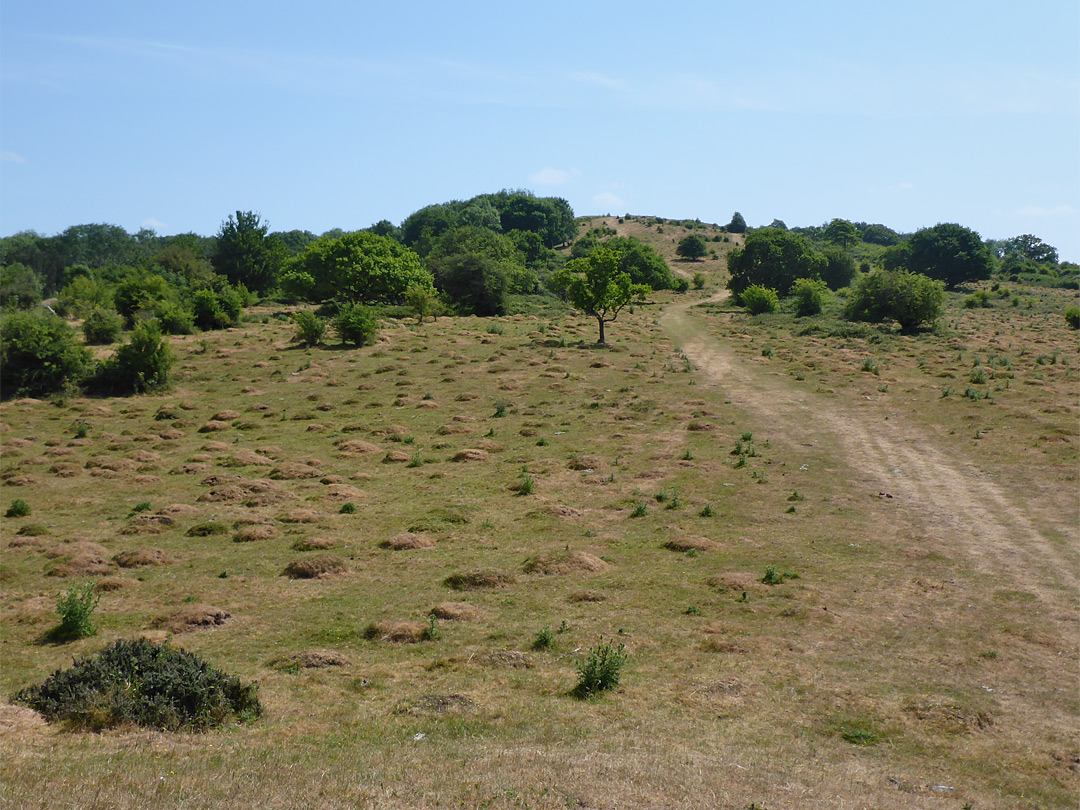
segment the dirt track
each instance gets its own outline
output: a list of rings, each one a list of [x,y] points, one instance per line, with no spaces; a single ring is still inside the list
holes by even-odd
[[[739,358],[732,349],[708,334],[705,317],[690,310],[696,301],[671,304],[661,319],[662,325],[701,372],[722,388],[726,400],[772,427],[772,432],[836,450],[838,464],[870,495],[887,492],[900,508],[903,520],[922,533],[939,539],[952,555],[961,555],[982,573],[1000,576],[1051,599],[1073,601],[1078,586],[1077,529],[1066,515],[1035,514],[1024,502],[979,472],[976,464],[944,453],[926,426],[892,412],[886,420],[794,385],[784,376],[773,374]],[[1069,540],[1055,543],[1049,532]],[[710,300],[717,301],[727,297],[724,292]]]

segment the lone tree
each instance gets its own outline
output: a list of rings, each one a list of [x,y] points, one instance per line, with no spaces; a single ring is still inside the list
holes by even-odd
[[[823,235],[826,241],[836,244],[845,249],[859,240],[859,233],[855,225],[849,221],[838,218],[834,218],[823,228]]]
[[[922,229],[913,234],[907,244],[906,269],[943,281],[947,287],[951,288],[965,282],[990,278],[993,267],[991,252],[977,232],[955,223],[944,223]]]
[[[703,237],[696,234],[691,234],[684,237],[678,244],[676,250],[678,256],[695,261],[707,255],[707,246]]]
[[[733,215],[731,220],[726,229],[731,233],[745,233],[747,229],[747,224],[742,214],[736,211]]]
[[[650,289],[647,285],[632,283],[629,273],[619,270],[620,254],[607,248],[600,247],[595,249],[586,257],[571,260],[551,278],[551,285],[554,290],[567,298],[574,307],[595,317],[598,321],[599,335],[598,344],[606,344],[605,323],[615,321],[622,308],[635,301],[644,301]]]

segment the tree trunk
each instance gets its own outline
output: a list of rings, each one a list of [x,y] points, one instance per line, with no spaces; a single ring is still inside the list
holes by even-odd
[[[602,345],[606,345],[605,336],[605,322],[602,316],[598,316],[599,336],[598,343]]]

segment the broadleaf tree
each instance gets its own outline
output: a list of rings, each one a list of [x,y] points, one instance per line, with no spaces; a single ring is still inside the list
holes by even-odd
[[[599,331],[598,344],[606,344],[605,324],[614,321],[624,308],[635,301],[644,301],[651,289],[646,285],[633,283],[628,272],[619,270],[620,256],[618,252],[604,247],[600,247],[593,250],[587,257],[569,260],[564,267],[553,275],[551,285],[554,290],[564,296],[576,308],[596,318]]]

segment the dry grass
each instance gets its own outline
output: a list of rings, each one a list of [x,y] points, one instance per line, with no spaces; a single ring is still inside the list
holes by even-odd
[[[348,564],[344,559],[334,554],[325,553],[306,556],[292,561],[287,565],[282,573],[292,579],[317,579],[348,572]]]

